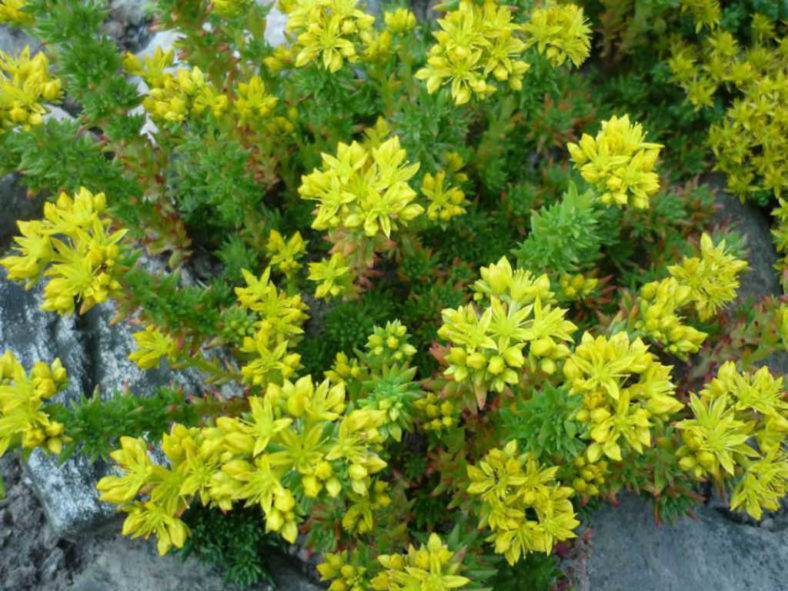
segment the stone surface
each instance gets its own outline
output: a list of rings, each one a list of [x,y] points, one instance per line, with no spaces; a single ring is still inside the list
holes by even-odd
[[[34,198],[29,198],[25,187],[20,181],[20,174],[10,174],[0,178],[0,205],[3,209],[4,215],[0,216],[0,250],[13,242],[13,238],[17,233],[17,220],[28,220],[40,217],[43,208],[44,196],[40,195]]]
[[[68,581],[68,574],[64,567],[74,552],[74,545],[67,541],[60,541],[49,528],[45,516],[28,487],[23,483],[21,469],[13,457],[6,456],[0,459],[0,475],[5,482],[6,496],[0,500],[0,591],[11,591],[43,589],[58,591],[64,588]]]
[[[782,296],[779,278],[775,265],[779,259],[772,238],[770,228],[771,221],[767,213],[751,202],[742,203],[738,198],[725,192],[725,178],[720,175],[710,175],[706,182],[717,190],[717,204],[721,207],[715,217],[715,222],[731,224],[745,239],[748,252],[747,258],[748,269],[741,277],[738,297],[745,300],[751,298],[757,301],[766,296]],[[765,361],[773,372],[788,374],[788,353],[780,351]]]
[[[136,25],[143,23],[148,17],[148,12],[145,6],[150,3],[146,0],[112,0],[110,6],[110,14],[112,19],[121,22]]]
[[[675,527],[658,527],[654,521],[650,504],[639,498],[625,497],[619,507],[605,506],[593,516],[592,525],[594,530],[592,555],[588,567],[590,588],[611,591],[637,589],[641,591],[659,590],[712,589],[724,591],[741,589],[778,590],[786,588],[785,564],[788,559],[788,516],[784,511],[773,514],[759,525],[727,510],[727,503],[713,494],[707,504],[698,511],[698,523],[686,518]],[[718,190],[717,202],[720,208],[715,217],[717,223],[731,223],[747,240],[749,271],[741,277],[740,298],[760,298],[781,293],[775,266],[777,256],[770,234],[770,221],[765,212],[751,203],[742,204],[737,198],[724,192],[724,179],[714,174],[705,181]],[[767,360],[766,364],[776,373],[788,373],[788,356],[782,353]]]
[[[40,505],[32,493],[15,457],[8,455],[0,459],[0,473],[6,485],[6,497],[0,500],[0,591],[165,591],[185,589],[192,591],[242,591],[235,586],[224,583],[221,574],[192,558],[185,560],[175,556],[159,557],[153,541],[131,540],[120,535],[118,522],[98,533],[81,534],[71,539],[60,539],[50,526]],[[281,556],[270,557],[270,571],[280,591],[316,591],[320,588],[309,581],[288,558]],[[272,591],[268,584],[259,584],[246,591]]]
[[[37,51],[41,46],[40,42],[35,41],[20,30],[6,25],[0,25],[0,51],[12,54],[18,54],[28,44],[33,52]]]
[[[89,362],[89,375],[91,385],[99,390],[100,396],[104,399],[112,398],[115,394],[129,390],[140,397],[150,395],[157,387],[168,385],[172,383],[182,385],[190,391],[199,391],[201,381],[197,371],[176,372],[170,371],[164,363],[160,368],[142,370],[129,359],[129,354],[136,350],[136,345],[132,335],[137,330],[125,322],[110,324],[116,314],[114,304],[107,303],[92,308],[81,320],[81,331],[86,349],[86,357]]]
[[[588,566],[590,589],[609,591],[683,591],[688,589],[726,591],[753,589],[761,591],[776,591],[786,588],[785,566],[788,562],[787,531],[773,531],[734,523],[713,509],[704,507],[698,513],[699,521],[685,520],[673,527],[655,525],[648,501],[626,496],[618,507],[606,506],[595,515],[593,522],[594,531],[592,556]]]
[[[131,328],[123,323],[110,326],[109,321],[114,314],[110,305],[99,305],[79,320],[41,311],[41,288],[27,291],[18,284],[8,281],[4,268],[0,273],[0,351],[10,349],[24,366],[29,367],[37,361],[52,361],[56,356],[60,358],[69,375],[68,389],[57,395],[60,401],[74,400],[84,392],[90,394],[96,387],[105,398],[128,387],[135,393],[144,395],[153,391],[158,386],[168,384],[173,378],[193,390],[198,390],[200,381],[197,372],[140,371],[127,357],[134,348]],[[60,466],[55,459],[38,450],[29,457],[27,471],[33,488],[41,502],[52,528],[58,536],[73,535],[99,526],[115,514],[112,506],[99,502],[95,484],[106,472],[106,466],[100,463],[91,465],[77,454]]]
[[[778,258],[770,233],[770,221],[767,215],[755,205],[749,202],[743,204],[735,196],[719,191],[716,201],[721,207],[714,220],[718,222],[727,221],[745,237],[749,253],[747,258],[750,269],[741,277],[741,286],[738,293],[740,297],[752,296],[759,298],[768,295],[780,295],[780,287],[777,273],[774,267]],[[715,182],[712,186],[719,186]]]

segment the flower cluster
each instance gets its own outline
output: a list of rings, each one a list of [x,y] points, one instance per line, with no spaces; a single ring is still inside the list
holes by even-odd
[[[416,174],[419,164],[405,164],[406,152],[400,146],[399,138],[395,136],[374,147],[364,145],[354,141],[349,145],[339,142],[336,156],[322,154],[323,168],[304,176],[299,191],[302,198],[319,201],[312,227],[319,230],[332,230],[337,229],[360,230],[368,237],[373,237],[381,234],[388,238],[393,230],[405,225],[424,211],[423,207],[413,202],[417,195],[407,181]]]
[[[255,75],[250,78],[248,82],[239,82],[237,89],[237,96],[233,104],[233,106],[238,116],[240,125],[253,124],[265,119],[272,111],[277,103],[277,99],[266,92],[264,84],[262,80],[259,76]]]
[[[567,147],[576,166],[585,180],[599,191],[601,203],[623,207],[628,205],[636,208],[645,209],[649,207],[649,199],[659,190],[659,179],[654,171],[661,145],[644,141],[645,135],[640,124],[631,124],[627,114],[620,118],[615,116],[609,120],[602,122],[602,128],[594,138],[585,133],[578,144],[569,143]]]
[[[746,262],[727,252],[724,239],[715,246],[711,237],[703,232],[700,242],[700,257],[684,257],[680,264],[667,267],[671,277],[645,284],[641,289],[637,299],[638,314],[633,328],[665,346],[667,350],[681,359],[687,359],[688,355],[698,351],[709,335],[686,324],[681,310],[693,309],[701,320],[708,320],[714,317],[720,308],[735,298],[739,274],[747,266]]]
[[[554,301],[547,276],[534,277],[526,270],[513,270],[505,256],[497,264],[481,269],[482,279],[475,284],[478,298],[485,306],[480,310],[473,304],[442,310],[442,324],[437,334],[451,344],[447,358],[449,366],[444,374],[459,382],[469,382],[478,393],[494,390],[500,392],[509,385],[517,384],[528,360],[533,368],[539,367],[543,372],[554,373],[557,362],[569,355],[569,348],[564,343],[571,340],[575,325],[564,318],[566,310],[552,305]],[[524,355],[526,344],[529,350]]]
[[[347,409],[344,386],[323,382],[316,386],[308,375],[294,383],[287,381],[281,386],[270,383],[264,397],[249,397],[249,411],[237,418],[220,417],[214,426],[192,429],[176,423],[163,439],[162,448],[169,467],[154,464],[142,439],[121,438],[121,449],[113,452],[112,457],[122,470],[122,475],[105,476],[98,484],[102,499],[118,505],[128,514],[123,534],[147,537],[156,534],[160,554],[172,547],[182,547],[188,532],[179,515],[194,500],[227,510],[236,502],[259,506],[265,514],[267,531],[278,532],[291,543],[295,540],[303,513],[302,501],[323,496],[336,497],[345,489],[360,499],[379,492],[372,477],[387,465],[375,451],[382,438],[377,429],[383,418],[381,412]]]
[[[599,284],[599,280],[593,277],[589,277],[579,273],[571,275],[567,274],[562,274],[559,279],[558,291],[558,299],[572,301],[587,297],[592,294]]]
[[[539,52],[545,55],[549,61],[555,65],[561,65],[568,59],[576,66],[580,66],[590,54],[591,29],[584,17],[583,9],[575,4],[558,4],[534,9],[531,14],[530,21],[522,27],[527,36],[527,47],[536,45]]]
[[[323,298],[327,299],[352,293],[354,276],[344,256],[337,252],[332,254],[330,258],[314,263],[309,263],[309,280],[320,282],[315,291],[316,298]]]
[[[788,457],[783,450],[788,432],[788,405],[782,377],[774,378],[765,366],[753,373],[740,373],[733,362],[727,362],[720,367],[716,377],[704,387],[698,395],[692,395],[690,405],[692,418],[679,422],[676,427],[681,433],[683,445],[677,452],[680,466],[700,480],[709,476],[720,482],[726,479],[735,482],[731,503],[732,510],[743,509],[756,519],[760,519],[764,510],[778,510],[780,500],[788,491]]]
[[[582,407],[575,418],[588,426],[586,436],[592,440],[587,451],[588,460],[593,463],[604,455],[615,461],[622,461],[624,450],[631,450],[639,454],[652,443],[651,428],[653,418],[666,419],[683,408],[683,404],[675,397],[675,387],[671,380],[671,368],[661,364],[639,338],[631,342],[627,333],[619,332],[609,338],[604,336],[594,337],[585,332],[580,343],[564,365],[564,374],[571,388],[570,395],[582,395]]]
[[[426,80],[428,92],[435,93],[443,84],[450,83],[451,95],[456,105],[466,104],[474,94],[483,98],[495,92],[495,83],[489,79],[491,74],[497,82],[505,82],[514,90],[522,89],[522,76],[531,66],[521,58],[527,46],[518,35],[522,27],[513,21],[511,9],[492,0],[476,3],[471,0],[460,0],[458,8],[437,21],[441,29],[434,34],[437,42],[430,50],[427,65],[416,73],[416,78]]]
[[[136,332],[132,335],[136,344],[136,350],[129,355],[129,359],[134,362],[142,369],[150,369],[159,366],[159,362],[162,357],[166,357],[170,362],[174,362],[177,358],[179,349],[177,344],[171,336],[163,332],[155,326],[149,325],[144,330]]]
[[[140,76],[149,87],[148,94],[143,101],[144,108],[156,121],[180,123],[191,115],[210,112],[217,117],[227,111],[229,104],[228,97],[214,88],[206,79],[202,71],[197,67],[190,70],[180,68],[173,72],[169,71],[173,63],[174,53],[172,49],[165,52],[157,47],[153,55],[143,60],[133,54],[127,54],[124,65],[128,72]],[[250,116],[264,105],[270,108],[271,104],[264,101],[260,104],[254,102],[257,97],[253,94],[250,107],[250,98],[246,97],[246,108],[242,112]],[[262,82],[258,88],[262,94]]]
[[[0,24],[9,23],[15,25],[19,25],[26,24],[32,21],[32,16],[24,10],[27,4],[27,0],[0,0]]]
[[[303,332],[302,325],[307,319],[306,306],[299,294],[290,296],[280,291],[270,279],[271,268],[267,267],[259,279],[244,268],[242,272],[248,286],[235,289],[240,306],[257,316],[254,335],[244,337],[241,352],[249,354],[250,358],[241,369],[244,379],[255,386],[264,386],[270,382],[279,383],[293,376],[300,363],[300,355],[289,351]]]
[[[404,365],[416,352],[416,348],[410,344],[406,326],[399,321],[386,322],[385,327],[374,327],[373,332],[368,338],[364,358],[365,362],[374,368],[395,365]]]
[[[287,32],[295,36],[294,48],[297,52],[295,64],[298,68],[319,60],[322,67],[331,72],[339,71],[345,61],[352,63],[358,60],[359,54],[357,46],[361,43],[370,40],[373,34],[374,17],[357,8],[358,0],[291,0],[280,4],[287,16]]]
[[[410,10],[406,8],[398,8],[392,12],[384,12],[384,23],[387,30],[393,34],[398,35],[404,35],[412,31],[416,26],[417,22],[415,14]]]
[[[739,285],[738,276],[747,266],[746,261],[737,258],[726,251],[726,244],[724,240],[715,245],[708,233],[703,233],[700,242],[700,257],[685,257],[680,264],[667,267],[669,272],[680,284],[689,288],[689,297],[701,320],[707,320],[716,314],[720,308],[735,298]]]
[[[418,549],[410,545],[406,554],[379,555],[378,560],[385,570],[372,579],[371,588],[377,591],[406,591],[412,589],[432,589],[439,591],[461,588],[470,583],[470,579],[457,575],[461,565],[461,555],[451,551],[438,535],[433,533],[425,544]]]
[[[691,11],[697,19],[697,27],[708,26],[711,30],[699,47],[676,42],[671,49],[672,55],[668,62],[675,82],[686,91],[688,99],[696,109],[714,108],[716,94],[733,95],[721,122],[711,125],[707,140],[716,158],[715,168],[727,174],[727,188],[743,200],[759,190],[772,191],[779,196],[788,186],[788,180],[783,163],[788,153],[788,127],[782,115],[788,103],[788,82],[784,67],[788,46],[775,35],[774,24],[762,15],[754,14],[751,26],[752,45],[748,48],[739,47],[736,38],[719,24],[719,4],[714,0],[695,0]]]
[[[126,230],[110,232],[111,220],[103,214],[107,202],[103,193],[93,194],[83,187],[72,197],[62,192],[55,203],[45,203],[43,220],[18,221],[21,236],[16,237],[16,254],[3,258],[0,262],[7,270],[9,279],[25,281],[28,289],[43,277],[47,278],[42,309],[63,314],[73,314],[76,300],[81,302],[80,313],[84,313],[98,303],[104,302],[111,294],[119,292],[120,285],[116,278],[116,266],[120,253],[120,242]]]
[[[465,195],[459,187],[445,186],[446,180],[446,171],[440,171],[434,176],[429,173],[425,174],[421,187],[421,193],[428,199],[427,216],[431,221],[446,222],[452,218],[466,212],[465,206],[467,202]]]
[[[584,497],[590,497],[600,495],[600,487],[604,486],[608,472],[609,463],[605,460],[601,460],[593,463],[583,456],[578,456],[567,469],[567,471],[571,479],[572,488],[579,494]]]
[[[680,309],[690,305],[692,291],[690,287],[681,283],[673,276],[665,279],[648,283],[641,288],[638,299],[639,316],[635,325],[636,330],[643,332],[650,338],[664,345],[667,350],[683,360],[689,355],[697,352],[708,335],[684,323]]]
[[[254,0],[212,0],[213,10],[218,14],[225,17],[240,15],[253,4]]]
[[[426,394],[415,401],[414,406],[421,415],[420,425],[423,430],[428,431],[440,431],[445,430],[457,425],[459,422],[459,409],[450,399],[441,399],[438,395],[433,392],[427,392]]]
[[[530,453],[517,455],[517,441],[511,441],[502,449],[491,449],[478,464],[468,466],[468,476],[471,483],[467,489],[470,494],[479,496],[482,502],[480,526],[489,526],[494,533],[489,539],[494,542],[495,552],[504,555],[509,564],[513,564],[532,551],[550,553],[555,542],[575,537],[573,531],[578,525],[570,498],[573,493],[571,488],[561,486],[555,479],[558,467],[542,467]]]
[[[41,407],[43,401],[50,398],[65,387],[67,378],[66,372],[58,358],[50,364],[40,362],[36,363],[28,374],[10,350],[6,350],[0,358],[0,457],[12,446],[19,445],[27,450],[42,447],[55,454],[59,454],[65,439],[63,425],[50,419]]]
[[[358,553],[348,556],[347,552],[325,554],[323,562],[316,567],[323,581],[332,581],[328,588],[332,591],[366,591],[370,589],[384,591],[401,591],[420,589],[428,589],[436,591],[446,591],[463,587],[470,583],[470,579],[457,575],[461,565],[461,553],[453,553],[437,534],[432,533],[426,544],[421,545],[418,549],[410,545],[406,554],[379,555],[377,559],[378,565],[362,566],[358,564],[360,558]]]
[[[30,57],[30,47],[26,46],[16,57],[0,51],[0,130],[20,126],[25,129],[41,124],[47,111],[43,102],[58,102],[61,95],[61,81],[50,76],[48,60],[45,54],[40,52]],[[2,22],[3,6],[0,4],[0,22]],[[13,10],[12,5],[6,5],[6,10]]]
[[[367,568],[363,566],[349,564],[347,551],[339,553],[325,553],[323,556],[323,562],[316,567],[323,581],[332,581],[328,588],[331,591],[366,591],[369,587],[369,582],[366,576]]]
[[[269,235],[268,241],[266,245],[266,252],[270,259],[269,263],[271,267],[289,278],[302,267],[299,260],[306,252],[307,244],[302,237],[300,232],[295,232],[286,242],[282,235],[276,230],[272,230]]]

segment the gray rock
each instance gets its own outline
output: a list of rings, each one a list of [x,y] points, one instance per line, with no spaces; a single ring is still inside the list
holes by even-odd
[[[38,361],[51,362],[56,356],[60,358],[69,375],[67,390],[58,394],[58,401],[65,402],[77,399],[83,392],[92,393],[97,386],[105,399],[129,387],[134,393],[145,395],[174,379],[194,390],[199,388],[200,379],[196,372],[177,372],[172,374],[163,370],[144,372],[128,359],[128,354],[135,348],[131,329],[126,323],[108,324],[114,313],[110,304],[98,305],[82,318],[64,317],[39,310],[42,298],[40,287],[30,291],[7,279],[4,269],[0,274],[0,350],[10,349],[26,368]],[[30,456],[27,465],[27,473],[52,528],[57,536],[72,535],[99,527],[114,515],[114,507],[99,501],[95,487],[98,480],[107,473],[107,467],[101,463],[91,464],[77,454],[60,466],[54,458],[38,450]]]
[[[741,301],[751,298],[757,302],[766,296],[782,296],[778,273],[774,267],[779,258],[772,240],[770,218],[763,210],[750,202],[743,203],[736,197],[724,191],[726,181],[722,175],[711,175],[707,180],[708,184],[717,189],[717,204],[721,207],[714,218],[717,223],[730,223],[744,236],[748,252],[747,258],[748,269],[741,277],[738,296]],[[788,353],[779,351],[764,362],[772,371],[788,375]]]
[[[42,193],[32,199],[27,196],[27,190],[20,181],[21,177],[19,174],[10,174],[0,178],[0,206],[4,213],[0,218],[0,248],[4,248],[13,242],[13,237],[18,234],[17,221],[33,219],[40,217],[45,199]]]
[[[709,508],[700,508],[697,522],[686,519],[675,527],[656,526],[649,504],[640,498],[624,497],[619,507],[606,506],[595,515],[592,522],[594,530],[592,555],[588,565],[590,588],[608,591],[683,591],[688,589],[730,591],[753,589],[764,591],[785,589],[785,566],[788,562],[788,548],[785,531],[776,532],[734,523]]]
[[[0,591],[17,591],[31,589],[43,589],[59,591],[65,587],[69,578],[66,561],[72,547],[69,542],[61,542],[53,535],[33,494],[23,482],[18,462],[11,454],[0,458],[0,473],[6,485],[6,496],[0,502]]]
[[[35,53],[41,47],[41,43],[31,38],[19,29],[4,25],[0,25],[0,51],[12,54],[18,54],[26,45],[30,46],[32,52]]]
[[[98,388],[101,399],[110,399],[117,393],[129,391],[138,396],[147,396],[153,393],[157,387],[173,383],[183,386],[191,391],[200,391],[201,378],[197,371],[170,371],[165,362],[158,368],[142,371],[128,356],[137,348],[133,336],[135,330],[126,322],[111,323],[116,313],[114,305],[110,302],[95,307],[85,314],[81,322],[82,334],[85,344],[92,386]]]
[[[66,391],[58,395],[63,399],[78,397],[87,383],[87,367],[85,361],[83,343],[74,318],[41,311],[42,291],[40,287],[26,291],[23,286],[7,279],[7,274],[4,268],[0,269],[0,350],[10,349],[21,363],[28,368],[38,361],[50,362],[58,356],[69,374],[69,383]]]
[[[146,0],[112,0],[110,7],[110,15],[112,19],[123,24],[139,25],[145,21],[148,17],[148,12],[147,7],[150,3]]]
[[[770,233],[770,220],[763,211],[750,202],[742,204],[738,198],[719,190],[716,202],[722,207],[715,217],[716,222],[728,221],[746,238],[746,245],[749,251],[748,257],[749,269],[742,275],[739,296],[744,298],[751,296],[758,298],[768,295],[781,295],[780,287],[777,273],[774,267],[778,258]]]
[[[90,381],[82,335],[78,331],[74,317],[64,317],[41,311],[42,294],[40,287],[27,291],[21,286],[6,279],[4,268],[0,274],[0,350],[10,350],[27,369],[38,361],[50,362],[58,356],[68,372],[69,382],[65,391],[58,394],[57,399],[62,402],[78,398]],[[59,467],[54,458],[37,449],[29,458],[27,472],[32,485],[40,500],[52,528],[58,536],[75,533],[94,525],[112,515],[114,511],[110,506],[99,503],[95,487],[98,465],[90,467],[85,460],[75,456]]]
[[[305,591],[318,591],[322,588],[312,582],[293,565],[290,561],[283,557],[279,556],[274,556],[269,558],[268,565],[277,588],[282,590]]]
[[[76,591],[104,591],[110,589],[126,591],[138,591],[187,589],[191,591],[221,591],[227,588],[221,579],[207,567],[198,563],[192,559],[185,563],[174,556],[158,556],[152,544],[139,542],[116,537],[105,542],[90,559],[85,569],[75,576],[71,590]]]

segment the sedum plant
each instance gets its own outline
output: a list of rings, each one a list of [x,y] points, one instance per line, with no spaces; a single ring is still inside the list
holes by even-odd
[[[155,539],[160,553],[182,550],[228,566],[228,578],[247,584],[265,578],[259,548],[293,543],[321,556],[316,572],[333,590],[489,588],[526,577],[535,584],[572,585],[564,560],[593,523],[592,507],[627,490],[652,498],[658,518],[673,519],[691,512],[712,484],[728,496],[731,508],[761,519],[788,491],[788,458],[782,451],[788,418],[783,382],[759,364],[788,345],[788,310],[777,296],[743,306],[736,294],[747,265],[739,236],[712,222],[712,195],[659,161],[666,156],[682,160],[650,125],[663,114],[629,112],[602,99],[610,84],[584,65],[592,50],[592,27],[582,7],[571,3],[460,0],[437,6],[437,22],[422,22],[405,6],[385,4],[378,18],[355,0],[281,0],[277,6],[287,16],[286,43],[273,48],[264,38],[269,6],[249,1],[163,0],[153,3],[153,26],[179,33],[175,48],[155,48],[144,57],[122,52],[101,30],[108,6],[102,1],[22,0],[0,2],[0,19],[45,41],[43,51],[0,56],[0,144],[3,172],[18,172],[29,191],[47,197],[40,219],[20,221],[14,243],[0,261],[7,279],[41,291],[44,311],[75,316],[104,305],[136,327],[130,359],[142,369],[191,370],[202,378],[199,390],[87,394],[65,402],[66,369],[56,360],[42,360],[25,369],[9,351],[0,358],[0,448],[112,459],[115,470],[98,481],[99,496],[125,514],[124,535]],[[718,27],[715,3],[682,2],[679,17],[697,20],[697,32],[737,68],[741,62]],[[775,26],[753,16],[757,45],[747,56],[768,69],[780,47]],[[62,100],[81,106],[74,121],[47,115]],[[670,66],[679,79],[688,66],[675,56]],[[244,531],[236,540],[226,532],[234,522]]]

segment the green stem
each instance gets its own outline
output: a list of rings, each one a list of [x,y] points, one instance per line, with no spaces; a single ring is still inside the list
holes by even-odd
[[[219,385],[233,381],[240,382],[242,377],[239,373],[228,371],[219,366],[218,362],[207,360],[201,353],[194,356],[188,357],[182,357],[177,361],[172,364],[174,369],[188,366],[193,367],[211,375],[214,379],[213,382]]]

